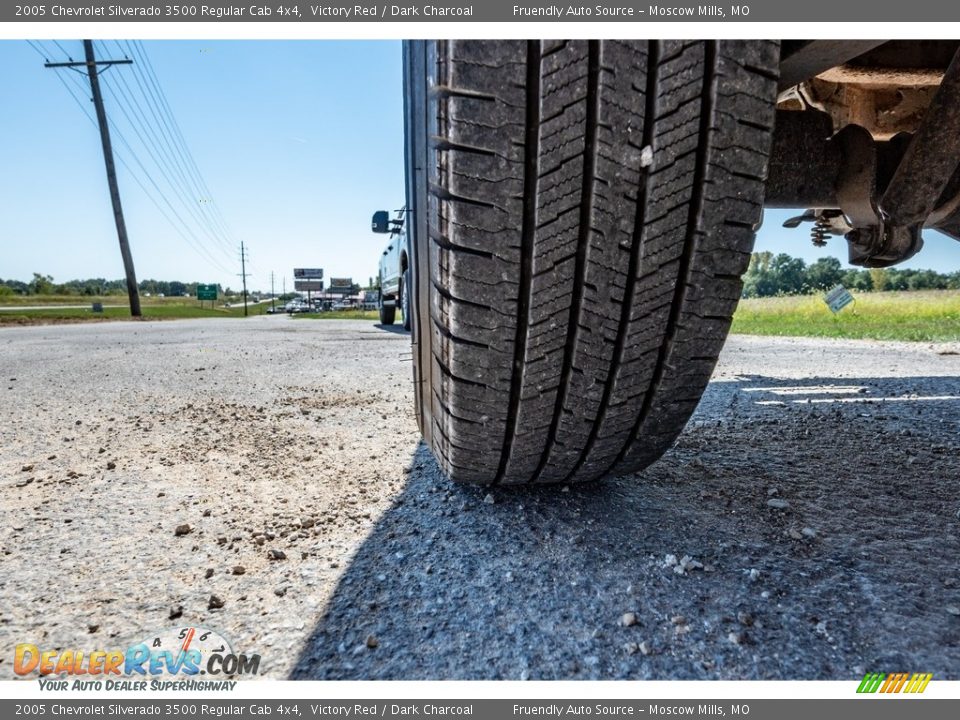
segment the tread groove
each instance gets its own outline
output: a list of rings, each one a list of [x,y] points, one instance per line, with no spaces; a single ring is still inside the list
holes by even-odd
[[[686,235],[668,321],[666,335],[659,349],[653,374],[635,423],[626,442],[614,462],[603,474],[607,474],[620,464],[627,453],[637,440],[642,427],[649,417],[653,403],[657,395],[656,390],[662,381],[680,317],[689,280],[690,269],[697,241],[699,223],[704,201],[704,180],[710,144],[707,140],[710,129],[712,111],[715,101],[716,57],[717,41],[711,40],[706,42],[704,52],[704,72],[700,114],[696,165],[692,186],[693,192],[688,211]]]
[[[576,462],[563,482],[568,482],[575,477],[592,452],[599,433],[605,421],[618,374],[623,361],[632,310],[634,305],[639,267],[644,238],[646,206],[649,198],[648,183],[642,178],[636,204],[633,233],[624,299],[621,306],[615,345],[605,385],[598,412],[585,445]],[[656,124],[658,77],[657,66],[660,53],[659,41],[651,40],[648,44],[648,65],[642,148],[652,146]]]
[[[511,370],[511,383],[501,455],[493,485],[499,485],[504,478],[514,442],[521,395],[523,372],[526,359],[527,336],[530,319],[530,310],[534,237],[537,225],[537,201],[539,180],[540,84],[542,56],[541,41],[528,41],[526,64],[526,96],[527,100],[524,157],[524,196],[522,213],[520,285],[518,291],[517,323],[514,344],[514,355]]]
[[[567,400],[573,368],[573,358],[579,334],[582,307],[593,212],[598,143],[600,78],[600,41],[589,41],[588,48],[586,114],[584,137],[583,163],[579,210],[579,234],[575,259],[574,280],[568,317],[568,325],[560,375],[560,386],[556,396],[550,428],[536,469],[528,482],[538,482],[548,462],[555,443],[562,412]]]

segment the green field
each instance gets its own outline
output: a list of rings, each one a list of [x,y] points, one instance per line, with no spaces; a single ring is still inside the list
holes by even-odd
[[[38,302],[9,304],[5,302],[0,303],[0,326],[7,325],[90,322],[130,319],[129,308],[124,305],[110,305],[110,301],[117,303],[117,298],[104,299],[103,313],[92,313],[91,304],[75,308],[62,308],[58,307],[19,309],[20,305],[37,306],[63,304],[64,298],[51,302],[46,297],[31,296]],[[211,308],[208,302],[202,308],[197,301],[184,298],[157,299],[161,302],[150,302],[151,298],[147,298],[141,305],[144,320],[158,320],[215,317],[244,317],[242,305],[229,308],[218,306]],[[249,315],[258,315],[265,312],[267,305],[250,305]],[[80,304],[76,298],[69,298],[70,304]]]
[[[48,295],[27,296],[0,296],[0,326],[38,324],[92,322],[131,319],[123,296],[91,297]],[[205,302],[202,307],[196,299],[177,297],[141,297],[141,306],[144,320],[158,320],[200,318],[243,318],[244,313],[242,304],[225,307],[223,298],[215,303]],[[294,319],[344,319],[377,321],[378,311],[344,310],[294,315]],[[265,314],[271,305],[266,302],[249,306],[249,316]],[[95,301],[104,305],[102,313],[93,313],[91,307]],[[56,305],[74,305],[83,307],[45,307]],[[283,304],[278,301],[277,308],[282,312]]]
[[[127,305],[127,294],[100,296],[72,295],[0,295],[0,308],[19,306],[64,305],[88,305],[97,302],[107,305]],[[141,294],[140,298],[142,306],[197,305],[198,301],[194,298],[186,297],[159,297],[155,296],[147,297]],[[228,297],[222,297],[215,303],[219,306],[225,302],[238,302],[238,298]],[[210,305],[209,301],[205,303],[206,307]]]
[[[792,296],[742,300],[734,317],[732,332],[757,335],[799,336],[942,342],[960,342],[960,291],[916,291],[914,292],[854,293],[855,303],[836,315],[832,314],[819,295]],[[0,298],[0,326],[7,325],[110,321],[130,318],[122,297],[82,298],[75,296],[7,296]],[[240,318],[244,317],[242,305],[225,308],[219,300],[214,308],[190,298],[151,298],[141,300],[145,320],[219,317]],[[377,311],[345,310],[293,315],[296,320],[329,320],[342,319],[378,321]],[[58,304],[85,305],[79,308],[50,308],[19,310],[19,306],[43,306]],[[265,314],[269,303],[249,306],[249,315]],[[104,313],[96,314],[91,311],[90,302],[104,303]]]
[[[319,313],[299,313],[292,316],[295,319],[336,319],[365,320],[378,321],[379,317],[378,311],[374,310],[336,310]],[[398,315],[396,320],[400,321],[400,316]]]
[[[823,301],[821,295],[793,296],[741,300],[733,321],[732,332],[741,334],[822,337],[939,342],[960,342],[960,291],[938,291],[890,292],[871,293],[854,291],[855,302],[834,316]]]

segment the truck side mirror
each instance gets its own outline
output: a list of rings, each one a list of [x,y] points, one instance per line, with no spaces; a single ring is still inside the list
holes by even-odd
[[[372,219],[371,228],[372,232],[383,234],[390,232],[389,213],[386,211],[382,210],[374,213]]]

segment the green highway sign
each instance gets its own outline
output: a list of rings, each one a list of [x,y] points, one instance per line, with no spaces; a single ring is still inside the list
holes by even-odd
[[[211,285],[197,284],[197,299],[202,301],[205,300],[215,301],[217,299],[218,295],[217,285]]]

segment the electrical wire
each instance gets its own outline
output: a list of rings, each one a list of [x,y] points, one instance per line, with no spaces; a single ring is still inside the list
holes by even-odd
[[[111,82],[104,81],[103,85],[107,88],[115,105],[127,120],[130,127],[157,167],[164,179],[196,222],[205,229],[209,237],[215,241],[217,240],[216,232],[211,226],[207,218],[198,212],[195,204],[183,187],[170,177],[169,163],[163,159],[157,157],[157,153],[151,142],[145,138],[140,128],[149,126],[137,122],[131,115],[128,105],[134,107],[133,102],[124,95],[122,90],[116,89]],[[219,249],[219,245],[213,246]]]
[[[227,255],[228,263],[234,258],[224,250],[232,247],[223,232],[230,232],[221,213],[216,207],[216,214],[200,212],[189,199],[198,189],[210,198],[209,189],[201,175],[159,85],[154,71],[150,68],[151,75],[141,70],[136,76],[142,94],[155,113],[153,124],[147,122],[142,126],[152,139],[144,137],[131,113],[139,115],[145,121],[148,115],[137,102],[135,93],[122,74],[114,75],[115,80],[98,75],[121,111],[168,186],[188,210],[194,221],[214,242],[213,248]],[[108,116],[108,124],[126,151],[116,154],[120,163],[168,223],[197,255],[224,274],[233,274],[210,251],[179,212],[148,169],[115,120]],[[77,75],[66,75],[74,81],[74,88],[70,85],[59,71],[56,76],[72,99],[95,128],[100,126],[81,99],[88,94],[88,88]],[[47,63],[57,61],[57,54],[40,41],[27,40],[28,45]],[[127,154],[153,188],[153,193],[123,155]],[[59,42],[52,40],[67,61],[72,61],[71,56]],[[145,67],[149,63],[144,49],[139,56]],[[103,43],[96,41],[104,57],[109,55]],[[163,143],[156,142],[159,137],[165,138]],[[174,180],[171,175],[179,176],[179,182]],[[204,204],[197,203],[201,211]],[[130,53],[124,53],[129,60]],[[144,83],[150,90],[144,90]]]
[[[117,153],[117,158],[131,177],[156,207],[161,214],[173,228],[187,243],[192,249],[219,271],[229,275],[233,272],[225,267],[207,252],[206,258],[201,250],[188,235],[193,235],[189,226],[177,212],[136,155],[129,143],[114,123],[108,120],[113,132],[127,149],[132,158],[140,167],[144,174],[167,205],[182,227],[178,227],[177,223],[172,220],[169,213],[164,209],[126,160],[122,154]],[[99,130],[99,125],[94,117],[80,99],[73,88],[67,83],[62,74],[57,72],[56,76],[95,128]]]
[[[68,61],[72,61],[72,57],[63,47],[58,41],[54,39],[52,41],[57,48],[64,54]]]
[[[155,70],[142,41],[133,41],[132,47],[136,52],[157,95],[173,134],[177,138],[183,156],[194,178],[205,195],[209,200],[213,212],[218,219],[227,237],[232,238],[234,234],[216,202],[191,152],[178,122],[163,91]],[[127,41],[129,46],[131,41]],[[234,247],[237,242],[233,242]]]

